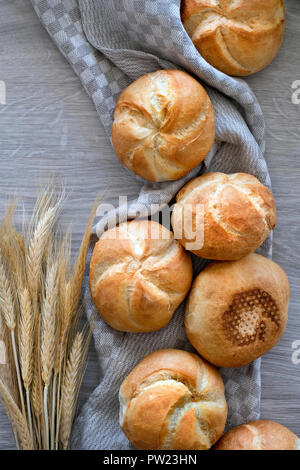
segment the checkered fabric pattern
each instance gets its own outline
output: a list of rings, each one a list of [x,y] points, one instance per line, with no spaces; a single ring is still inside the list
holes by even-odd
[[[270,187],[270,179],[264,156],[264,121],[260,107],[253,93],[243,80],[229,77],[210,66],[198,53],[183,27],[180,18],[180,0],[31,0],[37,14],[57,46],[73,68],[94,104],[102,123],[110,139],[114,106],[121,91],[133,80],[146,73],[163,68],[183,68],[196,76],[205,87],[213,103],[216,117],[216,143],[204,162],[183,179],[174,182],[160,183],[145,182],[138,199],[127,207],[121,207],[98,222],[94,230],[100,235],[111,220],[121,220],[135,217],[142,203],[149,212],[151,204],[163,205],[171,200],[184,183],[201,172],[214,171],[233,172],[242,171],[251,173]],[[75,424],[72,448],[99,449],[129,449],[130,445],[118,426],[118,389],[123,379],[142,357],[154,350],[167,347],[173,347],[190,350],[191,346],[187,342],[182,321],[183,307],[179,307],[168,327],[155,333],[134,335],[113,331],[99,317],[93,335],[104,375],[100,383],[84,406]],[[229,407],[228,427],[234,426],[260,417],[260,360],[243,368],[220,370],[224,379]],[[84,292],[87,314],[91,316],[92,308],[86,273]],[[266,256],[271,256],[271,239],[267,239],[259,251]],[[194,258],[195,273],[199,272],[206,263],[202,260]]]

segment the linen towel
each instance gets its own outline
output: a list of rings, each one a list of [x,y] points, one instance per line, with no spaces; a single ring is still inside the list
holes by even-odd
[[[255,175],[261,182],[270,187],[270,179],[264,156],[264,121],[260,107],[253,93],[243,80],[229,77],[210,66],[198,53],[183,27],[180,18],[180,0],[32,0],[35,10],[51,37],[73,68],[95,105],[96,111],[110,139],[114,107],[120,92],[134,80],[146,73],[163,68],[174,68],[183,69],[194,75],[205,86],[214,106],[216,118],[216,143],[202,164],[182,179],[174,182],[158,183],[144,182],[139,197],[128,205],[121,206],[98,221],[94,229],[99,236],[109,224],[135,217],[142,207],[148,216],[154,203],[157,210],[169,203],[183,185],[191,178],[206,171],[221,171],[227,173],[242,171]],[[157,349],[170,347],[193,350],[186,338],[183,325],[183,306],[180,306],[167,328],[154,333],[140,334],[121,333],[111,329],[100,318],[95,322],[94,339],[103,378],[82,409],[74,427],[72,445],[73,449],[131,449],[130,444],[120,429],[118,421],[118,390],[123,379],[143,356]],[[247,366],[236,369],[221,369],[225,384],[229,411],[227,427],[235,426],[260,417],[260,359]],[[93,307],[89,294],[87,269],[84,285],[84,298],[88,316],[92,315]],[[262,254],[271,257],[271,236],[258,251]],[[193,256],[196,275],[206,263],[202,260]]]

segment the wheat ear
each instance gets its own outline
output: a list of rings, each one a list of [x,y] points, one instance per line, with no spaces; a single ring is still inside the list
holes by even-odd
[[[2,260],[0,257],[0,307],[5,319],[7,326],[10,330],[14,330],[16,326],[16,317],[15,308],[13,300],[13,296],[10,284],[7,277],[5,268]]]
[[[26,255],[27,272],[28,284],[34,304],[34,308],[37,309],[39,285],[40,285],[41,271],[42,262],[52,228],[56,215],[58,207],[56,206],[48,208],[43,216],[40,220],[39,220],[30,240]]]
[[[29,423],[30,433],[33,440],[33,432],[31,411],[30,398],[30,391],[33,375],[33,344],[34,322],[30,296],[27,287],[19,294],[20,304],[20,317],[19,340],[19,348],[21,371],[23,381],[26,395],[27,414]]]
[[[75,315],[78,305],[80,298],[83,278],[86,266],[87,251],[89,246],[93,223],[98,205],[99,205],[99,198],[97,198],[92,208],[86,228],[82,241],[79,253],[76,262],[72,279],[72,284],[71,291],[72,289],[71,302],[71,316]]]
[[[0,378],[0,393],[3,404],[11,421],[12,421],[13,426],[17,431],[18,437],[23,450],[31,450],[34,448],[33,444],[27,424],[25,419],[14,400],[8,389]]]
[[[47,274],[45,290],[45,297],[42,309],[42,333],[41,356],[42,378],[45,385],[49,386],[54,366],[56,350],[56,343],[57,303],[57,265],[56,263],[50,267]]]
[[[16,285],[19,286],[20,284],[24,285],[24,264],[25,246],[25,242],[21,234],[17,232],[13,225],[13,218],[16,207],[16,201],[14,200],[9,206],[3,220],[0,231],[0,244],[2,249],[2,253],[5,258],[5,260],[8,270]]]
[[[48,268],[45,290],[45,297],[42,310],[42,333],[41,356],[41,361],[42,379],[44,383],[44,407],[45,429],[45,433],[47,445],[49,449],[49,428],[48,405],[48,391],[54,367],[56,354],[56,343],[57,337],[56,333],[57,313],[57,265],[56,263]]]
[[[72,424],[74,416],[74,404],[76,400],[80,371],[82,362],[83,344],[83,335],[80,331],[75,337],[71,349],[68,361],[67,361],[65,373],[62,388],[61,416],[60,425],[60,438],[63,449],[67,449],[71,432]]]
[[[17,377],[19,392],[23,414],[25,415],[25,409],[23,393],[17,350],[16,343],[15,331],[16,325],[16,314],[14,306],[12,290],[6,275],[5,269],[3,264],[0,258],[0,309],[2,310],[6,324],[10,331],[11,337],[12,347],[15,366]]]

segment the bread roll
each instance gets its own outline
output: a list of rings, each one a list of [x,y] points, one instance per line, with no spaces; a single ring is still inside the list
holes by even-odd
[[[127,437],[137,449],[150,450],[164,449],[177,450],[208,450],[218,439],[224,430],[227,414],[227,406],[224,394],[224,385],[218,370],[196,355],[184,351],[172,349],[167,349],[154,352],[147,356],[135,367],[122,384],[120,390],[120,424]]]
[[[288,429],[280,424],[275,422],[264,420],[258,420],[234,428],[229,431],[219,440],[214,449],[217,450],[300,450],[300,439]]]
[[[90,265],[90,289],[93,301],[103,319],[112,327],[120,331],[135,332],[145,332],[154,331],[164,327],[170,320],[175,310],[184,299],[190,288],[192,280],[192,265],[190,257],[174,238],[171,232],[158,223],[144,220],[124,223],[115,228],[105,232],[95,246]]]
[[[134,82],[121,93],[114,112],[114,121],[112,131],[112,141],[117,156],[124,165],[138,175],[148,180],[159,181],[175,180],[185,175],[203,160],[213,145],[215,134],[215,123],[213,107],[206,92],[199,82],[186,73],[178,70],[161,70],[144,76]]]
[[[266,239],[276,223],[276,210],[275,203],[272,193],[253,176],[245,173],[239,173],[228,175],[221,173],[210,173],[199,177],[189,182],[177,195],[177,203],[174,208],[172,216],[172,224],[175,236],[186,249],[203,258],[218,260],[236,260],[256,250]],[[197,220],[200,211],[203,211],[202,222],[201,217]]]
[[[277,54],[282,41],[284,30],[284,4],[282,0],[237,0],[233,1],[225,0],[182,0],[182,19],[184,27],[203,58],[216,68],[230,75],[245,76],[256,72],[267,66]]]
[[[249,363],[264,354],[276,344],[284,332],[287,320],[289,296],[289,283],[285,273],[275,262],[254,253],[238,261],[226,262],[214,262],[204,269],[196,279],[193,284],[186,308],[185,325],[188,338],[199,354],[216,366],[225,367],[238,367]]]

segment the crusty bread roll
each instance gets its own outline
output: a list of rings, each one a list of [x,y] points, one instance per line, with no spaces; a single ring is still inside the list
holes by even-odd
[[[238,261],[214,262],[209,264],[194,281],[186,308],[185,325],[188,338],[200,355],[216,366],[225,367],[238,367],[249,363],[264,354],[276,344],[284,332],[287,320],[289,296],[289,283],[285,272],[275,262],[254,253]]]
[[[161,70],[144,76],[134,82],[121,93],[114,112],[114,121],[112,131],[112,141],[117,156],[124,165],[138,175],[148,180],[155,181],[175,180],[185,175],[203,160],[213,145],[215,134],[215,123],[213,107],[206,92],[199,82],[186,73],[178,70]]]
[[[184,27],[198,50],[204,59],[218,69],[230,75],[245,76],[256,72],[267,66],[277,54],[282,41],[284,30],[284,2],[280,0],[237,0],[233,1],[227,0],[182,0],[182,19]]]
[[[90,265],[90,289],[93,301],[103,319],[112,327],[120,331],[137,332],[145,332],[154,331],[164,327],[170,320],[175,310],[184,299],[190,288],[192,280],[192,265],[190,256],[174,238],[172,233],[160,224],[156,222],[143,220],[123,223],[114,229],[106,231],[95,245]]]
[[[208,450],[218,439],[224,430],[227,414],[227,406],[224,394],[224,385],[218,370],[196,355],[188,352],[172,349],[167,349],[154,352],[146,357],[137,365],[123,382],[120,389],[120,424],[127,437],[136,448],[146,450],[168,449],[173,450]]]
[[[214,448],[214,450],[300,450],[300,439],[295,434],[285,427],[278,423],[265,420],[258,420],[234,428],[227,432],[219,441]]]
[[[175,236],[186,249],[203,258],[218,260],[234,260],[239,259],[256,250],[265,240],[276,224],[276,210],[274,198],[269,189],[260,183],[258,179],[249,174],[239,173],[228,175],[221,173],[209,173],[192,180],[178,193],[172,216],[172,224]],[[202,222],[197,220],[200,210],[203,211]]]

